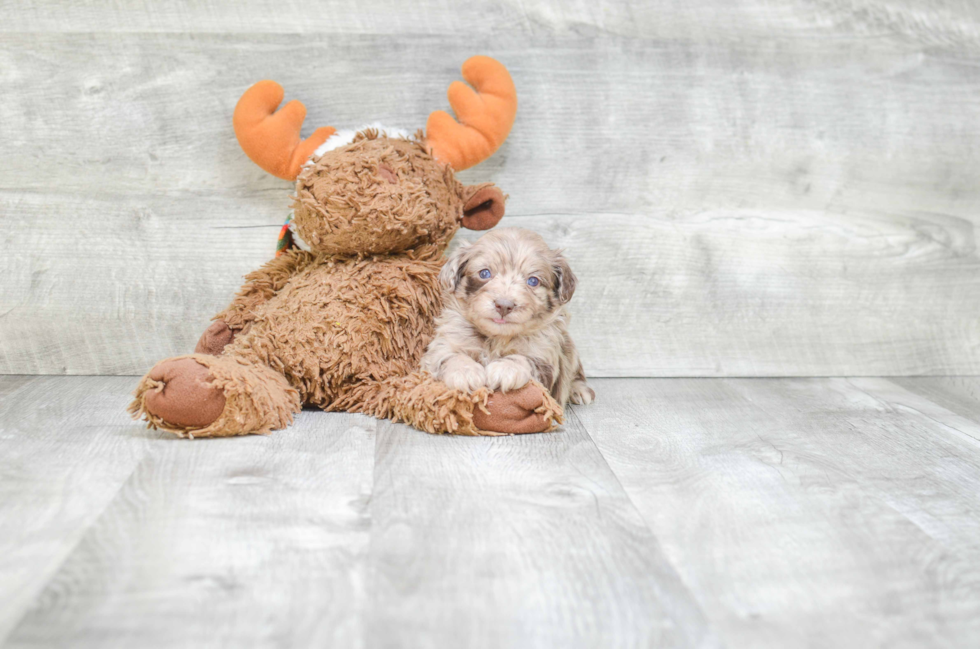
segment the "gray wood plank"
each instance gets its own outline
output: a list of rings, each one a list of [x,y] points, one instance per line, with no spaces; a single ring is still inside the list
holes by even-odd
[[[96,31],[337,34],[496,34],[512,32],[546,35],[552,32],[609,33],[637,38],[721,40],[770,39],[777,35],[809,37],[830,31],[858,34],[869,38],[900,37],[941,46],[976,47],[980,42],[980,11],[975,3],[963,0],[860,0],[812,3],[800,0],[772,4],[760,0],[735,3],[724,0],[617,2],[596,3],[585,0],[541,0],[531,3],[518,0],[472,0],[462,11],[457,4],[440,0],[416,0],[410,4],[393,0],[375,0],[368,5],[352,4],[343,0],[243,0],[232,4],[227,0],[161,0],[148,5],[133,0],[109,2],[30,1],[0,0],[0,8],[5,16],[0,32],[92,32]]]
[[[366,620],[368,647],[613,647],[714,645],[716,641],[697,607],[661,553],[657,539],[645,525],[581,426],[573,420],[561,433],[509,438],[468,438],[432,437],[396,424],[382,424],[378,433],[374,492],[371,503],[372,537],[370,556],[371,585]]]
[[[893,379],[893,382],[914,393],[918,394],[959,415],[971,420],[980,422],[980,377],[960,376],[950,376],[948,377],[900,377]]]
[[[980,639],[980,543],[980,442],[980,426],[881,379],[739,380],[596,380],[597,404],[575,410],[625,489],[663,545],[665,552],[727,645],[760,647],[975,646]]]
[[[444,96],[462,61],[475,52],[489,52],[509,66],[522,99],[513,132],[500,152],[464,177],[496,180],[511,196],[512,208],[523,214],[661,211],[677,219],[705,210],[742,208],[946,214],[975,222],[979,190],[971,181],[980,166],[977,95],[980,72],[965,52],[930,50],[920,43],[846,35],[789,41],[718,43],[633,40],[613,35],[585,37],[565,33],[539,39],[518,34],[399,37],[342,34],[308,41],[293,35],[85,34],[6,34],[0,41],[0,60],[11,72],[0,79],[4,100],[0,106],[7,161],[0,173],[0,188],[75,194],[240,195],[288,189],[288,183],[268,177],[244,157],[231,130],[231,113],[243,90],[260,78],[274,78],[308,107],[307,132],[317,125],[350,127],[372,121],[411,128],[421,128],[431,110],[446,108]],[[305,60],[333,62],[331,69],[296,63]]]
[[[443,102],[446,86],[468,54],[489,51],[510,66],[521,93],[521,111],[510,141],[490,162],[463,175],[470,181],[492,179],[510,194],[508,225],[527,225],[568,250],[583,285],[573,307],[577,335],[589,373],[596,376],[716,376],[974,374],[980,372],[980,295],[975,233],[980,213],[980,123],[977,8],[973,3],[864,2],[819,4],[726,3],[567,3],[559,5],[477,4],[469,14],[435,2],[416,15],[401,6],[369,12],[325,5],[322,13],[293,2],[276,14],[263,2],[244,3],[232,13],[217,3],[71,5],[59,11],[23,3],[3,7],[9,30],[0,39],[0,133],[7,153],[0,174],[0,275],[0,373],[142,373],[154,360],[190,349],[211,313],[224,305],[244,273],[265,259],[288,204],[289,185],[265,176],[239,152],[229,122],[234,103],[248,83],[274,77],[309,105],[309,124],[353,125],[368,120],[415,126]],[[351,31],[304,38],[302,34],[110,33],[104,31],[295,31],[298,12],[310,13],[309,30]],[[457,29],[466,18],[481,25],[472,31]]]
[[[251,209],[262,201],[206,198],[174,199],[165,197],[89,199],[21,194],[14,201],[17,212],[7,212],[12,203],[0,200],[10,251],[22,246],[53,251],[48,255],[24,251],[17,260],[0,255],[0,269],[5,279],[0,298],[0,360],[0,372],[63,374],[144,374],[158,359],[190,352],[213,314],[225,306],[241,285],[243,275],[271,258],[284,211],[279,209],[276,220]],[[28,258],[35,260],[25,266],[17,262]],[[218,237],[222,245],[212,245]]]
[[[8,636],[6,647],[89,647],[364,646],[361,613],[365,596],[364,554],[370,528],[366,510],[371,491],[375,420],[360,416],[303,412],[293,427],[269,437],[185,441],[169,437],[158,439],[92,527],[85,534]],[[39,541],[55,530],[38,531]],[[113,413],[123,409],[114,402]],[[63,378],[63,382],[89,379]]]
[[[360,416],[302,412],[295,427],[268,437],[187,441],[166,437],[129,422],[123,409],[132,377],[11,377],[0,378],[0,643],[10,647],[259,646],[693,646],[975,646],[980,634],[980,421],[963,407],[977,397],[975,379],[892,381],[877,378],[785,380],[597,379],[597,404],[572,409],[566,429],[556,434],[492,439],[437,437]]]
[[[149,445],[158,434],[135,427],[124,410],[133,379],[129,377],[6,377],[0,377],[0,644],[83,537],[146,455]]]
[[[762,218],[752,212],[732,210],[701,214],[677,221],[656,212],[643,219],[619,214],[506,216],[502,225],[528,227],[565,250],[580,280],[571,308],[572,332],[591,376],[861,374],[935,374],[948,371],[971,372],[980,367],[980,264],[972,251],[972,227],[942,217],[780,213]],[[5,285],[0,301],[0,372],[141,374],[161,358],[190,351],[212,315],[226,305],[248,271],[270,258],[285,209],[283,194],[271,193],[258,198],[199,197],[85,198],[31,194],[0,195],[9,253],[0,259]]]

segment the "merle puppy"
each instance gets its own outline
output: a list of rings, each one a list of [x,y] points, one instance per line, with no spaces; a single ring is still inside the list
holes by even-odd
[[[421,368],[452,388],[469,391],[485,386],[493,390],[507,391],[523,387],[533,378],[545,386],[559,403],[589,404],[594,400],[594,391],[588,386],[580,359],[567,329],[569,315],[565,307],[575,291],[576,278],[560,251],[551,250],[538,234],[524,229],[504,228],[489,232],[472,245],[465,244],[454,252],[441,271],[440,279],[445,296],[443,311],[436,321],[436,333],[421,361]]]

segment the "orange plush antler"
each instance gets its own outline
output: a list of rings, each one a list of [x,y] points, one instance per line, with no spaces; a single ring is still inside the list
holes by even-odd
[[[318,147],[336,131],[331,127],[321,127],[305,140],[300,140],[300,130],[306,114],[305,105],[297,100],[290,101],[278,111],[276,110],[284,96],[283,88],[275,81],[265,80],[255,84],[242,95],[234,111],[233,122],[235,132],[241,147],[251,160],[267,172],[283,179],[295,180],[302,166]]]
[[[460,123],[443,111],[435,111],[428,118],[426,130],[426,140],[437,158],[457,170],[469,168],[490,157],[505,140],[513,124],[517,107],[516,89],[506,68],[496,60],[485,56],[473,56],[462,65],[462,75],[477,91],[458,81],[453,82],[448,89],[448,99]]]

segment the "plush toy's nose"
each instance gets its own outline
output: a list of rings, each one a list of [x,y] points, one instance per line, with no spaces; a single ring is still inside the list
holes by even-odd
[[[505,298],[497,298],[494,303],[497,310],[501,317],[505,316],[513,310],[515,305],[513,301],[509,299]]]
[[[392,167],[383,163],[378,166],[379,175],[392,184],[398,184],[398,179]]]

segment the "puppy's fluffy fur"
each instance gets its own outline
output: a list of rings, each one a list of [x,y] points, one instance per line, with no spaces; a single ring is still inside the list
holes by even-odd
[[[549,389],[558,403],[588,404],[594,399],[594,392],[587,384],[582,365],[567,328],[569,317],[565,306],[575,291],[576,279],[563,255],[549,248],[540,236],[528,230],[505,228],[489,232],[472,245],[464,244],[449,259],[441,271],[440,280],[445,295],[443,311],[436,321],[436,333],[421,361],[421,368],[453,388],[471,392],[485,385],[492,390],[506,391],[522,387],[533,378]]]

